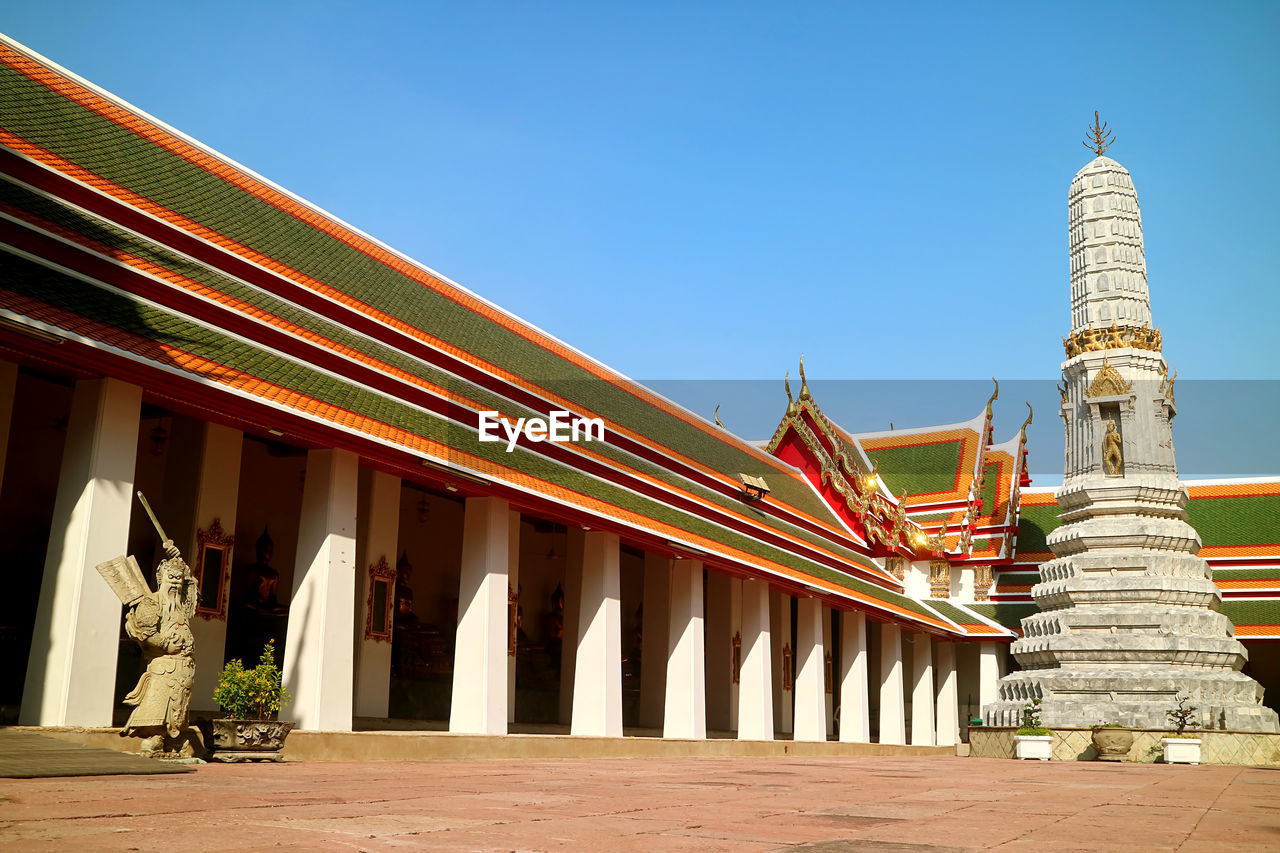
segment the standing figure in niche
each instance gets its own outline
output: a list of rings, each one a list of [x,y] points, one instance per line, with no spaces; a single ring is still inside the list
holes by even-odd
[[[1123,461],[1121,441],[1121,437],[1116,428],[1114,420],[1109,419],[1103,441],[1104,464],[1108,475],[1121,477]]]
[[[238,588],[228,620],[228,659],[239,659],[246,662],[256,662],[268,642],[274,639],[278,657],[284,651],[285,618],[289,609],[278,601],[279,572],[270,564],[274,553],[274,543],[269,534],[269,528],[265,526],[255,545],[255,562],[244,569],[244,581]]]

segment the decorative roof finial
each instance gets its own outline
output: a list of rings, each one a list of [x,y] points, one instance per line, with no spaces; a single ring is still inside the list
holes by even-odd
[[[803,361],[804,357],[802,353],[799,363],[799,372],[802,384],[800,392],[800,399],[805,399],[811,396],[807,385],[807,381],[805,374]]]
[[[1089,129],[1086,140],[1082,142],[1084,146],[1094,151],[1098,156],[1102,156],[1106,149],[1114,142],[1114,133],[1109,131],[1106,123],[1100,123],[1099,112],[1095,110],[1095,122],[1093,127]]]
[[[987,402],[985,411],[988,422],[990,422],[993,414],[992,407],[993,403],[998,399],[999,389],[998,381],[992,376],[992,380],[995,385],[993,393]]]
[[[1020,443],[1025,444],[1026,440],[1026,430],[1033,420],[1033,410],[1030,403],[1026,402],[1029,412],[1027,419],[1025,420],[1020,429]]]
[[[788,413],[794,413],[796,408],[789,381],[789,369],[784,376],[784,386],[788,399]]]
[[[713,414],[714,420],[716,425],[722,429],[726,428],[718,416],[720,406],[718,403]]]

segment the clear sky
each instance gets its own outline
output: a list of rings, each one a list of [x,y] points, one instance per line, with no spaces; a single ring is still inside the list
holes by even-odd
[[[625,373],[644,380],[768,380],[774,390],[804,352],[810,380],[1036,378],[1038,391],[1000,399],[998,441],[1016,430],[1029,395],[1043,412],[1032,432],[1033,465],[1060,472],[1062,428],[1050,410],[1069,317],[1065,194],[1073,174],[1093,156],[1080,144],[1096,108],[1117,134],[1110,155],[1131,170],[1142,204],[1153,313],[1179,380],[1280,379],[1280,207],[1280,3],[1155,3],[455,2],[45,2],[9,3],[1,31]],[[986,399],[986,379],[943,394],[936,382],[912,383],[902,392],[934,408],[858,399],[858,385],[835,385],[821,402],[856,430],[968,419]],[[721,410],[730,426],[756,438],[766,434],[782,412],[771,398],[765,412]],[[681,398],[709,416],[706,387]],[[1277,405],[1274,382],[1232,385],[1259,390]],[[1247,395],[1215,406],[1248,405]]]

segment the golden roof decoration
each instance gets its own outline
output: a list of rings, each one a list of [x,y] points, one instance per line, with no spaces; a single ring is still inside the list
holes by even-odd
[[[999,389],[998,379],[997,381],[993,376],[992,380],[995,385],[994,390],[986,405],[986,417],[989,423],[993,414],[993,403],[998,399]]]
[[[1104,358],[1104,364],[1086,391],[1086,396],[1091,398],[1120,396],[1129,395],[1133,383],[1126,383],[1118,371]]]
[[[1095,110],[1095,121],[1093,126],[1088,130],[1086,138],[1082,143],[1086,148],[1094,151],[1098,156],[1102,156],[1107,149],[1114,141],[1114,133],[1108,129],[1107,123],[1100,122],[1099,112]]]

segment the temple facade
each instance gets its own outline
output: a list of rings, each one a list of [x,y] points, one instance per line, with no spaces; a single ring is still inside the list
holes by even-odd
[[[825,416],[803,373],[779,383],[779,425],[769,441],[750,441],[692,413],[17,43],[0,38],[0,523],[9,587],[0,604],[0,633],[6,642],[0,711],[4,723],[98,727],[119,724],[142,661],[121,628],[121,606],[94,566],[127,553],[153,568],[161,545],[134,495],[141,490],[196,574],[194,713],[214,714],[213,688],[224,661],[255,658],[274,642],[292,699],[281,715],[310,730],[417,728],[486,734],[551,730],[599,736],[784,738],[947,746],[958,742],[1018,663],[1008,652],[1029,612],[1040,566],[1105,487],[1099,434],[1080,452],[1081,492],[1036,490],[1027,474],[1026,428],[997,441],[991,429],[998,388],[953,424],[854,434]],[[1280,567],[1279,482],[1190,484],[1189,515],[1214,575],[1185,585],[1207,634],[1234,621],[1262,685],[1276,686]],[[1139,229],[1108,242],[1106,285],[1081,277],[1079,328],[1140,330],[1149,326]],[[1204,572],[1180,512],[1172,452],[1131,450],[1164,423],[1145,410],[1118,420],[1123,475],[1153,478],[1179,536],[1176,564]],[[1102,352],[1124,383],[1161,372],[1158,349]],[[1082,396],[1102,369],[1089,349],[1068,383]],[[1240,644],[1215,636],[1228,672],[1239,675]]]

